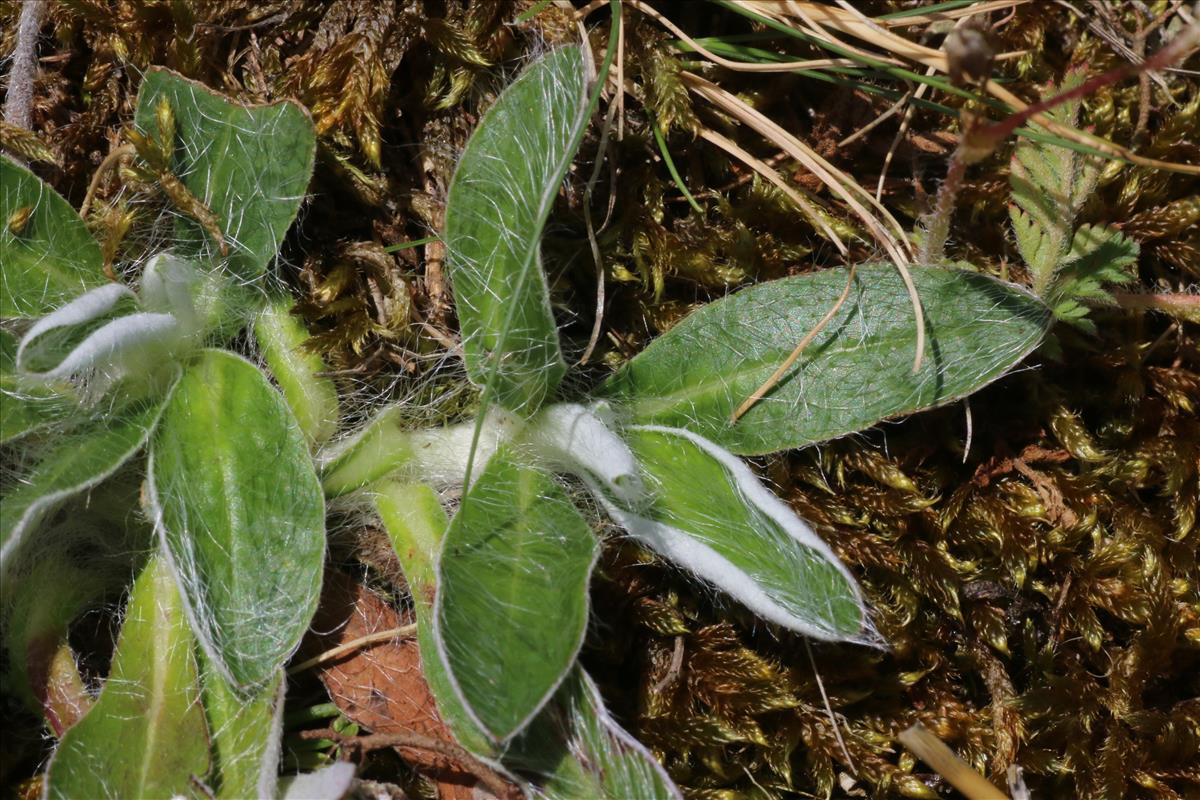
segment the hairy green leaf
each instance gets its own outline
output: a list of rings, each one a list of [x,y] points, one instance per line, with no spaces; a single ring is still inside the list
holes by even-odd
[[[285,402],[256,367],[233,353],[207,349],[184,373],[170,397],[150,448],[150,498],[157,526],[182,589],[195,632],[220,673],[240,690],[261,685],[271,679],[297,646],[315,610],[321,583],[324,552],[324,501],[304,437]]]
[[[505,755],[505,764],[524,773],[534,775],[538,782],[538,796],[551,800],[574,800],[579,797],[600,800],[681,800],[682,794],[648,750],[620,727],[607,712],[596,686],[578,665],[559,689],[550,703],[515,741]]]
[[[884,419],[947,403],[977,390],[1015,365],[1042,340],[1048,320],[1047,308],[1024,290],[973,272],[929,267],[914,268],[913,276],[922,300],[928,337],[925,362],[917,375],[911,371],[916,329],[903,283],[890,264],[860,266],[849,298],[773,390],[734,424],[731,413],[773,373],[797,344],[833,306],[846,285],[846,272],[830,270],[759,284],[700,308],[650,345],[603,384],[601,394],[626,407],[634,422],[689,429],[737,454],[759,454],[803,446],[862,430]]]
[[[0,155],[0,317],[37,317],[45,314],[89,288],[105,283],[102,255],[99,246],[76,211],[63,198],[31,172]]]
[[[0,409],[0,443],[6,442],[80,412],[75,401],[54,391],[40,382],[22,380],[16,370],[17,339],[6,330],[0,329]]]
[[[174,118],[174,141],[167,143],[174,153],[170,169],[196,199],[211,211],[227,247],[229,266],[238,277],[249,281],[261,276],[274,256],[304,197],[314,164],[315,138],[311,119],[304,107],[290,101],[258,106],[244,106],[163,68],[152,68],[142,80],[134,124],[147,136],[156,137],[160,129],[157,118],[160,98],[166,98]],[[176,223],[176,250],[185,255],[213,255],[219,247],[193,216],[181,215]]]
[[[587,619],[587,585],[598,548],[591,530],[554,479],[541,471],[521,464],[507,450],[500,450],[468,492],[444,539],[439,561],[435,621],[435,638],[454,686],[472,719],[494,740],[502,743],[521,730],[545,703],[570,669],[581,645]]]
[[[204,707],[213,741],[214,769],[209,784],[218,800],[241,800],[245,798],[274,798],[276,794],[281,748],[283,702],[286,685],[282,669],[261,689],[248,699],[241,697],[220,674],[200,647]]]
[[[336,388],[330,378],[320,375],[326,368],[319,355],[305,350],[304,345],[309,336],[301,321],[291,314],[292,301],[288,299],[275,299],[256,318],[254,327],[255,337],[265,361],[293,412],[310,446],[318,446],[330,439],[336,430],[338,419],[338,401]]]
[[[150,560],[134,585],[108,678],[94,707],[63,738],[49,765],[46,798],[164,798],[191,794],[193,776],[204,777],[209,767],[209,741],[200,695],[192,638],[177,588],[161,556]]]
[[[495,400],[510,410],[532,413],[553,392],[565,373],[540,255],[541,233],[588,121],[588,101],[583,55],[577,46],[554,50],[534,63],[504,91],[484,116],[468,143],[449,190],[445,229],[448,271],[453,284],[468,373],[473,381],[489,386]]]
[[[652,500],[644,507],[626,508],[605,494],[598,495],[612,516],[634,536],[669,560],[715,585],[768,621],[825,640],[871,642],[875,638],[866,619],[866,608],[853,578],[828,547],[792,510],[759,482],[744,462],[689,431],[650,427],[627,430],[627,440],[639,462]]]
[[[70,720],[59,719],[49,693],[50,674],[56,653],[66,644],[69,624],[86,609],[101,601],[107,593],[119,592],[127,585],[136,554],[144,551],[150,539],[129,534],[94,512],[96,507],[75,503],[22,551],[3,577],[3,602],[0,607],[5,656],[0,669],[5,690],[23,700],[30,709],[44,714],[52,731],[59,737]],[[105,495],[111,491],[112,486],[105,486]],[[136,496],[121,499],[136,500]]]
[[[29,470],[18,477],[14,488],[0,499],[0,574],[6,569],[22,541],[52,509],[65,499],[96,485],[109,476],[141,449],[158,419],[163,407],[162,399],[139,402],[87,422],[56,437],[53,444]]]
[[[128,380],[127,387],[143,392],[167,375],[174,376],[176,368],[175,356],[187,338],[178,319],[173,314],[141,311],[138,298],[121,284],[107,284],[86,292],[40,320],[29,329],[21,341],[16,354],[16,366],[24,378],[44,381],[51,387],[70,385],[85,403],[96,400],[117,384]]]

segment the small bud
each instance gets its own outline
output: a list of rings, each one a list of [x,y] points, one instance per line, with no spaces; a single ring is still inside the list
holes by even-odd
[[[18,208],[11,214],[7,222],[7,226],[10,232],[15,235],[20,235],[24,230],[34,210],[34,206],[31,205]]]
[[[157,129],[157,140],[158,150],[164,162],[169,164],[174,151],[175,129],[175,118],[169,99],[164,95],[159,97],[155,110],[155,117]]]
[[[985,33],[981,28],[969,26],[957,27],[949,33],[943,43],[943,49],[947,55],[949,74],[952,84],[956,86],[982,85],[990,76],[994,53],[988,41]]]
[[[978,163],[992,154],[1006,135],[998,126],[989,125],[985,119],[964,108],[960,110],[960,115],[963,132],[960,147],[960,157],[968,164]]]

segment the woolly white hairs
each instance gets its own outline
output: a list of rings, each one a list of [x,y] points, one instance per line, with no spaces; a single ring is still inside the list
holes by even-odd
[[[683,530],[640,511],[624,507],[584,476],[608,514],[633,536],[670,561],[716,586],[766,620],[815,638],[833,641],[849,641],[878,646],[881,640],[870,624],[867,609],[854,579],[831,550],[794,511],[763,486],[742,460],[702,437],[685,430],[651,426],[635,426],[631,432],[643,431],[689,442],[721,465],[735,497],[744,503],[757,533],[753,550],[738,554],[739,566],[727,554],[732,543],[731,517],[712,516],[693,523]],[[853,634],[832,622],[845,616],[845,609],[833,609],[833,597],[816,590],[821,581],[816,572],[829,569],[836,571],[849,595],[838,599],[855,607],[861,632]],[[786,588],[779,584],[781,564],[794,585]],[[700,506],[695,513],[705,514]]]

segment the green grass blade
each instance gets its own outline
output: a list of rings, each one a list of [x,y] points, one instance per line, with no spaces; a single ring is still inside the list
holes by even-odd
[[[90,288],[104,284],[103,259],[99,246],[76,211],[57,193],[31,172],[6,157],[0,156],[0,317],[37,317],[46,314]]]
[[[185,597],[194,631],[220,673],[241,691],[270,681],[299,643],[317,606],[324,560],[324,500],[306,442],[284,400],[254,365],[226,351],[207,350],[186,370],[169,399],[150,449],[149,493],[154,519]]]
[[[688,429],[742,456],[800,447],[862,430],[878,422],[962,398],[998,378],[1040,343],[1049,319],[1045,305],[1021,288],[964,270],[921,267],[912,270],[925,313],[928,334],[927,357],[918,374],[910,369],[915,334],[902,281],[890,264],[860,266],[849,298],[775,388],[734,424],[731,413],[781,365],[794,347],[835,303],[847,283],[844,270],[828,270],[761,284],[701,307],[616,372],[601,388],[601,394],[626,407],[634,422]]]
[[[943,92],[979,102],[1006,114],[1013,111],[1007,104],[988,96],[954,86],[946,77],[915,72],[844,48],[836,43],[802,32],[776,20],[755,13],[748,9],[723,0],[710,0],[718,5],[789,37],[801,40],[862,64],[875,74],[910,83],[924,84]],[[1025,126],[1014,131],[1017,135],[1051,143],[1080,152],[1113,160],[1121,160],[1092,147],[1067,140],[1054,134]],[[957,118],[959,114],[957,110],[925,99],[913,97],[909,101],[921,107],[933,109]],[[826,81],[839,82],[824,74],[836,70],[828,68],[822,70],[795,70],[795,74],[802,74]],[[756,61],[764,58],[774,61],[794,60],[794,56],[785,56],[758,50],[749,60]],[[880,93],[879,88],[865,82],[850,81],[845,83],[871,93]],[[914,9],[912,13],[927,13],[931,7]],[[956,7],[954,3],[946,3],[945,7]],[[902,94],[895,91],[893,100]],[[723,55],[719,50],[710,47],[714,52]],[[707,48],[709,40],[701,40]],[[856,70],[855,74],[869,74]]]

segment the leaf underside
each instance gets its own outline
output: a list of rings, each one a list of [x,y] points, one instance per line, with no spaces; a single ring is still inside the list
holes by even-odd
[[[511,410],[531,413],[555,390],[565,371],[539,251],[544,225],[586,127],[588,102],[582,52],[576,46],[552,51],[533,64],[504,91],[484,116],[468,143],[449,189],[445,229],[448,273],[452,281],[468,373],[473,382],[489,385],[494,401]]]
[[[863,601],[851,576],[814,532],[756,479],[745,465],[727,453],[718,458],[716,447],[683,430],[636,428],[625,435],[637,458],[653,500],[645,508],[614,515],[632,534],[681,567],[709,581],[764,618],[810,636],[833,641],[869,641]]]
[[[505,756],[505,765],[537,778],[539,796],[551,800],[574,800],[579,797],[599,800],[677,800],[682,797],[678,789],[647,749],[617,725],[605,709],[597,687],[578,665],[560,688],[551,702],[513,743]]]
[[[587,585],[598,547],[591,530],[553,478],[501,451],[491,461],[465,498],[446,535],[439,560],[435,637],[455,689],[481,729],[501,743],[523,728],[554,691],[575,660],[587,624]]]
[[[902,280],[890,264],[860,266],[849,298],[773,390],[734,424],[731,413],[781,365],[794,347],[833,306],[846,285],[846,272],[832,269],[757,285],[702,307],[667,332],[619,370],[601,388],[602,395],[626,407],[634,422],[689,429],[733,452],[747,456],[800,447],[862,430],[880,421],[946,403],[976,391],[1015,365],[1041,341],[1048,322],[1047,308],[1025,290],[973,272],[925,267],[912,269],[922,301],[928,338],[923,366],[915,376],[911,370],[916,330]]]
[[[157,506],[157,523],[185,597],[193,627],[217,668],[239,689],[260,686],[271,679],[295,649],[312,616],[319,595],[324,555],[324,502],[307,445],[285,402],[254,365],[228,352],[208,349],[186,370],[169,399],[151,447],[150,476],[153,503]]]

